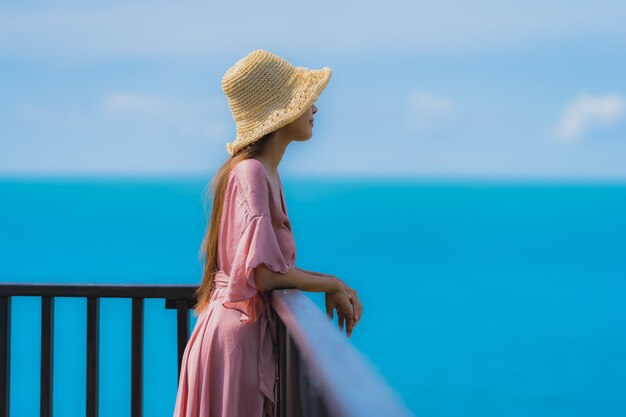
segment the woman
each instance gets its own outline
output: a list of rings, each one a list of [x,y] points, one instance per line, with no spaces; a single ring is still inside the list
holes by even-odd
[[[211,185],[214,195],[210,223],[201,249],[205,260],[202,282],[196,294],[198,302],[194,311],[198,318],[184,353],[174,414],[175,417],[247,417],[275,416],[277,387],[276,317],[270,303],[271,290],[281,288],[297,288],[304,291],[325,292],[327,316],[332,319],[333,309],[337,310],[340,332],[345,326],[348,337],[361,316],[362,307],[355,291],[335,276],[304,270],[295,266],[296,250],[285,203],[278,165],[289,143],[308,140],[312,135],[313,119],[317,109],[314,103],[331,78],[331,69],[312,70],[302,67],[295,67],[269,51],[255,50],[240,60],[226,72],[222,80],[222,86],[237,126],[237,138],[225,146],[230,157],[218,171]]]

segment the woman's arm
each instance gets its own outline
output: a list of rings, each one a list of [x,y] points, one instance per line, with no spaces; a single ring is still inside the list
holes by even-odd
[[[315,292],[335,292],[342,289],[343,285],[339,279],[330,275],[318,274],[313,272],[305,271],[296,267],[291,268],[284,274],[267,269],[263,263],[255,268],[254,274],[255,284],[260,291],[270,291],[274,289],[289,288],[296,288],[304,291]]]
[[[351,288],[344,282],[344,281],[337,277],[330,274],[326,274],[307,270],[294,266],[294,268],[306,273],[318,276],[327,277],[332,277],[336,279],[348,290]]]
[[[357,323],[359,321],[362,314],[362,306],[360,300],[358,299],[357,292],[349,286],[339,278],[335,276],[329,274],[325,274],[312,271],[305,270],[298,267],[294,267],[294,268],[303,272],[317,276],[335,278],[340,284],[348,292],[351,302],[354,306],[355,311],[355,315],[354,317]],[[327,295],[327,310],[330,309],[331,313],[334,306],[329,304],[329,299]]]
[[[304,291],[315,292],[326,292],[326,298],[327,312],[332,319],[332,311],[336,308],[338,316],[338,325],[341,333],[344,328],[344,322],[347,335],[350,337],[353,329],[356,324],[360,310],[355,314],[349,294],[342,282],[337,278],[331,275],[325,276],[307,272],[295,267],[289,268],[285,274],[273,271],[261,264],[254,269],[254,278],[257,289],[264,292],[284,288],[296,288]]]
[[[303,272],[310,274],[321,276],[329,276],[329,274],[325,274],[317,272],[306,270],[303,269],[296,266],[295,265],[295,269],[297,269]]]

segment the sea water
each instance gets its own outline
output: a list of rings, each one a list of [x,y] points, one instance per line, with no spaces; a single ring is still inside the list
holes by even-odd
[[[364,308],[362,319],[349,340],[417,416],[534,416],[626,416],[626,183],[520,181],[315,179],[283,176],[283,185],[300,267],[338,276],[357,290]],[[205,197],[207,179],[6,179],[0,180],[0,282],[199,284],[202,269],[198,255],[211,204]],[[70,298],[55,299],[53,413],[61,417],[85,415],[86,300]],[[144,416],[172,416],[177,386],[175,310],[164,310],[164,300],[146,300],[144,318]],[[99,388],[100,416],[130,415],[130,299],[101,299]],[[40,298],[15,296],[12,301],[11,408],[12,416],[34,416],[39,414]],[[306,293],[323,310],[323,293]]]

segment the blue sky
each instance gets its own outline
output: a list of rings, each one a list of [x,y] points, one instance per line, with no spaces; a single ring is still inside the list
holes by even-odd
[[[268,49],[297,65],[312,68],[331,67],[334,75],[319,100],[313,139],[289,145],[280,167],[281,173],[321,176],[328,175],[445,177],[626,179],[626,2],[534,1],[390,1],[383,2],[318,1],[310,4],[281,1],[168,2],[109,1],[105,2],[35,1],[3,2],[0,6],[0,175],[204,175],[212,173],[227,157],[224,144],[235,136],[235,125],[221,89],[221,76],[235,61],[255,49]]]

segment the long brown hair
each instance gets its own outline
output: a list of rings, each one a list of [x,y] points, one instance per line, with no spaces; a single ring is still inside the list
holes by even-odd
[[[207,304],[213,292],[214,286],[214,276],[218,269],[218,238],[219,224],[223,210],[224,194],[227,183],[229,173],[236,164],[241,161],[257,155],[261,153],[266,143],[275,135],[276,130],[267,134],[260,139],[244,147],[231,157],[220,167],[210,183],[206,195],[206,201],[211,200],[211,194],[213,194],[213,201],[209,223],[199,252],[199,258],[204,260],[204,264],[202,281],[195,293],[196,300],[196,305],[194,308],[194,314],[198,316]]]

